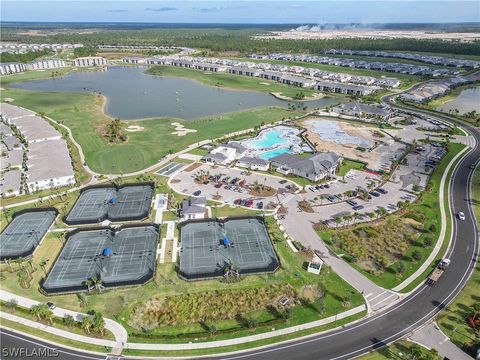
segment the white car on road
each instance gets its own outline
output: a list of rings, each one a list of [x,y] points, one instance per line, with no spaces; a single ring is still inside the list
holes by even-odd
[[[459,212],[458,215],[458,219],[463,221],[464,219],[465,221],[465,214],[463,212]]]

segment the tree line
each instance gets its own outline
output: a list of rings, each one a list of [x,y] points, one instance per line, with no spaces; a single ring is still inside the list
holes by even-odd
[[[154,29],[132,30],[106,30],[88,34],[76,33],[61,33],[49,35],[42,38],[42,42],[55,43],[81,43],[92,48],[101,44],[120,45],[184,46],[205,49],[213,52],[236,51],[246,54],[254,52],[262,53],[275,52],[308,53],[317,54],[332,48],[362,50],[385,50],[414,51],[457,54],[480,55],[480,42],[465,43],[449,41],[422,39],[356,39],[352,38],[317,40],[263,39],[254,39],[253,36],[265,34],[265,29],[238,29],[234,30],[218,29]],[[9,31],[5,35],[5,41],[37,42],[36,38],[30,36]]]
[[[27,63],[28,63],[40,57],[54,54],[54,51],[47,49],[44,50],[27,52],[28,53],[18,54],[4,53],[0,54],[0,63],[16,62]]]

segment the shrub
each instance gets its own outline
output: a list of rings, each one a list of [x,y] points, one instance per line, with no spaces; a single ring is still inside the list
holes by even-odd
[[[415,261],[419,261],[422,257],[422,255],[420,251],[417,250],[413,251],[412,256],[412,257]]]

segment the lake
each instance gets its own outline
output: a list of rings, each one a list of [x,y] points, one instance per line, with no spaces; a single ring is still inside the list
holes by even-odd
[[[145,74],[146,67],[133,67],[113,66],[104,71],[80,71],[72,72],[62,77],[42,80],[27,81],[13,84],[12,87],[28,90],[50,92],[96,92],[107,96],[105,111],[111,117],[126,120],[160,117],[174,117],[188,119],[210,116],[262,106],[274,106],[287,107],[289,102],[275,98],[270,94],[252,91],[239,91],[208,86],[187,78],[154,76]],[[324,107],[342,101],[338,98],[328,97],[316,100],[301,102],[302,106],[306,105],[310,108]]]
[[[480,113],[480,87],[476,87],[472,88],[469,88],[462,91],[460,93],[457,97],[447,102],[441,106],[436,109],[442,111],[447,112],[451,109],[458,109],[460,114],[463,114],[474,110]]]

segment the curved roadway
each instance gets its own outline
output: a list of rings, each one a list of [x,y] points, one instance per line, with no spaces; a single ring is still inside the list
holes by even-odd
[[[452,215],[462,210],[466,216],[466,220],[459,223],[455,218],[453,225],[453,239],[448,255],[452,261],[448,269],[435,286],[429,287],[424,284],[392,308],[356,323],[331,332],[268,347],[235,354],[210,357],[214,359],[244,359],[267,360],[274,358],[278,360],[350,359],[393,342],[419,327],[433,317],[444,307],[454,299],[464,286],[474,269],[478,254],[478,239],[477,224],[470,205],[470,187],[473,170],[470,169],[470,165],[477,162],[480,157],[480,130],[456,121],[447,116],[439,115],[435,117],[454,122],[467,129],[476,140],[476,146],[458,164],[451,181],[450,198]],[[1,339],[2,345],[17,344],[16,346],[31,347],[45,346],[44,342],[34,340],[2,330]],[[60,348],[63,352],[59,353],[59,359],[89,358],[100,358],[84,352],[82,357],[79,352]],[[391,102],[393,95],[385,97],[383,101],[395,107],[400,107]],[[415,112],[433,116],[431,113],[415,109]]]

